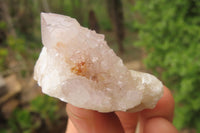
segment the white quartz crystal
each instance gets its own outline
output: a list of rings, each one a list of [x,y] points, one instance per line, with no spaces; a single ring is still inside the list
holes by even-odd
[[[122,61],[108,46],[104,39],[104,35],[98,34],[96,32],[80,26],[80,24],[74,19],[66,16],[50,13],[41,13],[42,37],[42,41],[44,46],[35,67],[34,74],[34,78],[42,88],[44,93],[57,98],[78,107],[95,110],[101,112],[124,111],[130,110],[135,111],[139,111],[145,108],[154,108],[157,102],[161,97],[163,93],[163,85],[158,79],[151,75],[134,71],[129,71],[124,65]]]

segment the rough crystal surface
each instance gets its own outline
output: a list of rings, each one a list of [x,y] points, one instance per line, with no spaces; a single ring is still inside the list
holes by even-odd
[[[98,34],[96,32],[80,26],[80,24],[74,19],[66,16],[50,13],[41,13],[42,37],[42,41],[44,46],[35,67],[34,74],[34,78],[42,88],[43,92],[51,96],[58,98],[63,101],[70,103],[78,107],[95,110],[100,112],[123,111],[131,109],[134,111],[139,111],[145,108],[153,108],[161,97],[163,92],[163,85],[159,80],[152,75],[134,71],[129,71],[124,65],[122,61],[108,46],[104,39],[104,35]]]

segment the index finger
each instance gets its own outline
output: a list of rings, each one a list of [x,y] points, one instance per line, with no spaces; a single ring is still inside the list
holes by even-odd
[[[171,93],[167,87],[164,87],[164,92],[163,96],[158,102],[155,108],[153,109],[146,109],[142,111],[137,113],[121,112],[116,112],[116,113],[120,120],[125,131],[128,132],[135,131],[135,129],[137,125],[139,117],[143,116],[141,117],[144,119],[150,119],[154,117],[161,117],[168,120],[168,121],[172,122],[173,118],[174,108],[174,101],[173,97]]]

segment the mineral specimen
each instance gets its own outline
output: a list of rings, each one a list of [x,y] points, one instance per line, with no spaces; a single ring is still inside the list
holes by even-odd
[[[34,79],[38,81],[39,86],[41,86],[43,92],[51,96],[58,98],[63,101],[78,107],[95,110],[101,112],[124,111],[131,109],[134,111],[139,111],[145,108],[154,108],[157,102],[161,97],[163,93],[163,85],[159,80],[152,75],[134,71],[129,71],[124,65],[122,61],[108,46],[104,39],[104,35],[98,34],[96,32],[80,26],[80,24],[74,19],[66,16],[50,13],[41,13],[42,42],[44,46],[35,67],[34,74]]]

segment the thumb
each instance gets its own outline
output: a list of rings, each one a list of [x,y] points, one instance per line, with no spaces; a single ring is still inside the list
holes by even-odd
[[[80,133],[124,133],[124,131],[121,125],[120,121],[115,113],[100,113],[96,111],[88,110],[80,108],[74,107],[73,105],[69,104],[67,104],[67,111],[69,118],[72,122],[78,131]]]

